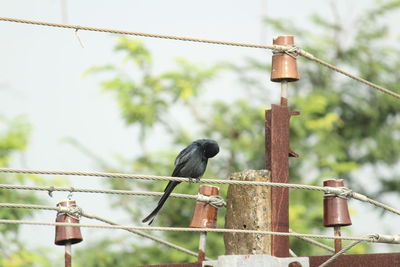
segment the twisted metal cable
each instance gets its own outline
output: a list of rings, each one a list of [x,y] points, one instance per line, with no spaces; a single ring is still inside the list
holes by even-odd
[[[329,63],[324,61],[305,51],[301,49],[298,49],[297,53],[302,56],[317,63],[330,69],[334,71],[344,75],[356,81],[364,84],[370,87],[378,90],[384,93],[394,97],[400,99],[400,94],[397,93],[378,85],[366,80],[362,78],[345,71]]]
[[[80,30],[111,33],[115,34],[130,35],[145,37],[157,38],[184,41],[196,42],[213,44],[220,45],[234,46],[241,47],[255,48],[268,49],[286,49],[285,46],[273,45],[263,45],[255,44],[224,41],[195,38],[178,36],[170,35],[159,34],[139,32],[133,31],[119,30],[104,28],[84,26],[69,24],[56,23],[31,20],[13,18],[5,17],[0,17],[0,21],[5,21],[19,23],[36,25],[54,27],[72,29],[76,31]]]
[[[111,225],[117,226],[120,225],[115,222],[109,220],[90,213],[88,213],[77,207],[71,207],[59,206],[57,207],[41,205],[13,203],[0,203],[0,207],[7,208],[23,208],[32,209],[49,210],[53,210],[59,212],[57,213],[62,213],[69,214],[73,216],[82,216],[90,219],[94,219]],[[162,239],[151,235],[142,231],[131,229],[122,229],[130,232],[152,240],[190,255],[196,257],[199,255],[197,253]],[[206,258],[207,260],[211,260],[210,258]]]
[[[339,194],[343,193],[343,189],[335,187],[327,187],[307,185],[297,184],[279,183],[271,182],[249,181],[232,180],[210,179],[197,179],[180,177],[162,176],[135,174],[112,173],[98,172],[76,171],[61,171],[53,170],[49,171],[43,170],[18,169],[14,168],[0,168],[0,173],[32,174],[47,175],[76,176],[103,177],[109,178],[124,179],[158,180],[161,181],[173,181],[194,183],[209,184],[241,185],[260,186],[270,186],[286,188],[299,189],[303,189],[319,191],[329,193]],[[264,172],[269,173],[268,170]]]
[[[81,224],[69,223],[41,222],[34,221],[14,220],[0,219],[0,224],[20,224],[31,225],[54,226],[63,226],[80,227],[89,228],[112,229],[154,231],[165,231],[188,232],[205,232],[228,233],[237,233],[254,234],[269,235],[288,236],[299,237],[297,236],[320,239],[337,239],[344,240],[363,241],[377,243],[381,243],[400,244],[400,235],[386,235],[376,234],[365,237],[332,236],[316,234],[304,234],[284,232],[278,232],[258,230],[227,229],[221,228],[195,228],[173,227],[160,227],[138,226],[116,225]]]
[[[203,195],[199,193],[198,194],[196,200],[202,202],[204,202],[211,205],[212,206],[216,208],[225,207],[227,205],[224,199],[220,196],[209,196]]]
[[[23,204],[17,203],[19,204],[13,203],[0,203],[0,207],[3,208],[23,208],[30,209],[49,210],[53,210],[58,212],[62,212],[69,213],[70,210],[69,207],[61,206],[56,207],[50,206],[41,205],[31,204]]]
[[[0,17],[0,21],[4,21],[44,26],[64,28],[74,29],[76,33],[79,30],[102,32],[117,34],[131,35],[156,38],[169,39],[183,41],[206,43],[220,45],[224,45],[240,47],[255,48],[272,50],[274,52],[282,52],[291,54],[294,53],[302,56],[310,60],[318,63],[332,70],[337,72],[377,90],[394,97],[400,99],[400,94],[394,92],[381,86],[375,84],[341,69],[318,58],[300,48],[293,46],[269,45],[264,45],[247,43],[233,42],[214,40],[168,35],[148,33],[130,31],[109,29],[105,28],[82,26],[78,25],[55,23],[31,20],[4,17]]]
[[[135,234],[136,234],[167,246],[171,248],[173,248],[197,258],[198,257],[198,253],[192,251],[180,246],[162,239],[151,235],[142,231],[133,229],[122,229]],[[105,223],[116,226],[120,225],[116,223],[107,219],[100,217],[99,216],[82,211],[82,216],[83,216],[87,218],[93,219],[104,222]],[[205,256],[206,260],[213,260],[210,258]]]
[[[345,187],[336,187],[341,190],[343,191],[339,193],[335,192],[325,192],[325,196],[335,196],[347,199],[349,199],[353,198],[363,202],[366,202],[376,206],[377,207],[382,208],[395,214],[400,215],[400,210],[397,209],[389,206],[385,204],[367,197],[367,196],[364,195],[356,192],[354,192],[350,189]]]
[[[330,258],[319,266],[320,267],[325,267],[327,266],[337,259],[337,258],[356,245],[362,242],[364,242],[360,240],[358,240],[351,243],[351,244],[345,247],[341,250],[335,254]]]
[[[126,230],[149,238],[162,243],[167,241],[162,240],[137,230],[172,231],[197,232],[216,232],[264,234],[287,236],[293,236],[310,242],[311,241],[315,244],[324,246],[329,250],[332,249],[319,242],[310,240],[309,238],[332,239],[362,241],[378,243],[400,244],[400,235],[393,235],[373,234],[363,237],[332,236],[311,234],[302,234],[289,230],[289,233],[281,232],[264,231],[254,230],[230,229],[196,228],[163,227],[151,227],[129,226],[124,226],[90,213],[84,212],[80,207],[72,207],[58,206],[56,207],[32,204],[10,203],[0,203],[0,207],[9,208],[24,208],[33,209],[52,210],[63,213],[82,216],[92,219],[95,219],[104,222],[113,226],[114,227],[110,227],[102,225],[88,224],[64,223],[53,223],[17,220],[8,220],[0,219],[0,223],[9,224],[51,225],[69,226],[95,228],[116,229]],[[190,254],[196,256],[198,254]]]
[[[293,250],[289,248],[289,255],[292,257],[299,257],[297,255]]]
[[[331,194],[346,198],[352,198],[369,203],[389,211],[400,216],[400,210],[389,206],[380,202],[371,199],[359,193],[354,192],[350,189],[345,187],[337,187],[319,186],[296,184],[269,182],[248,181],[230,180],[206,179],[196,179],[176,177],[166,176],[156,176],[152,175],[130,174],[114,173],[96,172],[72,171],[54,171],[34,170],[10,168],[0,168],[0,173],[36,174],[47,175],[61,175],[80,176],[103,177],[122,179],[135,179],[152,180],[173,181],[197,183],[216,184],[241,185],[262,186],[296,189],[311,190],[323,192],[328,195]],[[266,174],[270,174],[267,170]]]
[[[91,189],[85,188],[66,187],[46,186],[36,186],[16,185],[0,184],[0,189],[14,189],[44,191],[48,191],[49,195],[52,196],[52,192],[57,191],[63,191],[72,193],[76,192],[91,193],[96,193],[115,194],[120,195],[143,196],[161,196],[165,193],[161,192],[145,192],[141,191],[119,190]],[[220,196],[209,196],[203,195],[199,193],[196,195],[183,194],[175,193],[170,193],[172,198],[192,199],[200,202],[204,202],[209,204],[217,208],[223,207],[227,206],[225,200]]]
[[[333,253],[334,251],[335,253],[335,249],[329,246],[315,240],[305,237],[298,236],[297,238],[298,238],[307,242],[314,245],[326,250]],[[297,233],[290,229],[289,228],[289,232],[293,233]]]
[[[400,210],[394,208],[380,202],[369,198],[366,196],[359,193],[353,192],[352,193],[350,197],[361,201],[369,203],[376,206],[377,207],[382,208],[395,214],[400,215]]]
[[[68,192],[72,193],[76,192],[89,193],[94,193],[115,194],[120,195],[143,196],[161,196],[165,193],[161,192],[145,192],[125,190],[116,190],[96,189],[84,188],[68,187],[46,186],[36,186],[18,185],[0,184],[0,189],[22,190],[26,190],[47,191],[51,197],[51,192],[60,191]],[[199,194],[195,195],[172,193],[170,196],[174,198],[191,199],[202,202],[206,202],[215,207],[222,207],[226,206],[226,202],[222,198],[218,196],[207,196]]]

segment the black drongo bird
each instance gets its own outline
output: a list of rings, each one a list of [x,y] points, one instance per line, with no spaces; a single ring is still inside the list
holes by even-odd
[[[176,158],[174,163],[175,167],[173,172],[171,176],[176,177],[181,177],[194,178],[198,179],[204,174],[207,165],[208,159],[214,157],[219,151],[219,147],[216,141],[209,139],[200,139],[195,141],[180,152]],[[167,185],[161,198],[158,203],[157,207],[145,218],[141,221],[144,223],[149,221],[149,225],[152,223],[155,217],[164,204],[167,199],[173,190],[180,182],[176,181],[170,181]]]

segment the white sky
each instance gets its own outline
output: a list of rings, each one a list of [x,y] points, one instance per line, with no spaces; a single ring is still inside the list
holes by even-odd
[[[116,36],[109,34],[78,31],[85,48],[80,46],[73,30],[0,22],[1,41],[0,46],[0,114],[11,116],[25,114],[34,127],[30,145],[25,157],[28,165],[24,166],[18,159],[12,167],[26,167],[38,169],[85,170],[97,170],[92,161],[70,145],[60,142],[64,137],[74,137],[102,158],[112,160],[117,153],[129,158],[135,156],[136,141],[134,128],[126,128],[119,115],[119,111],[112,97],[100,91],[98,77],[82,78],[82,74],[91,66],[120,61],[113,51]],[[307,19],[311,13],[317,12],[324,16],[331,16],[330,1],[265,1],[210,0],[196,1],[127,1],[86,1],[68,0],[68,22],[72,24],[221,40],[255,43],[269,43],[276,34],[268,30],[263,32],[261,26],[261,13],[274,18],[283,17],[308,26]],[[270,58],[271,54],[262,50],[228,47],[145,38],[141,38],[152,52],[157,71],[166,70],[174,66],[173,58],[184,57],[190,61],[210,65],[218,61],[231,60],[238,62],[245,57]],[[0,0],[0,16],[56,22],[61,22],[60,0]],[[381,222],[378,214],[365,216],[365,212],[359,211],[362,216],[353,218],[353,230],[360,234],[385,231],[396,221],[399,226],[400,220],[391,216],[384,216]],[[106,217],[117,217],[124,223],[123,214],[113,214],[107,206],[107,197],[74,193],[74,197],[85,210]],[[42,245],[53,249],[54,236],[47,227],[24,227],[21,235],[31,246]],[[341,12],[348,18],[371,1],[341,1],[336,1]],[[77,187],[101,187],[100,181],[94,178],[71,178],[73,185]],[[94,231],[82,230],[87,243],[90,235],[110,235],[109,230]],[[51,212],[40,212],[36,219],[43,221],[53,221],[56,215]],[[53,199],[49,199],[53,204],[66,197],[67,193],[55,193]],[[221,96],[231,92],[232,88],[219,88],[215,93]],[[264,78],[268,88],[277,88],[269,80],[269,72]],[[370,208],[363,204],[355,206],[369,212]],[[56,253],[62,254],[62,248],[57,248]],[[235,92],[239,92],[241,88],[234,88]],[[276,90],[266,93],[275,94]],[[376,245],[378,250],[383,247]]]

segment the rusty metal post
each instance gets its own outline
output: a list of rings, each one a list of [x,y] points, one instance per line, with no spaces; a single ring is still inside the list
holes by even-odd
[[[348,209],[347,199],[337,196],[333,195],[325,194],[324,199],[324,227],[334,227],[334,236],[341,236],[341,231],[340,226],[347,226],[352,224]],[[341,179],[331,179],[323,181],[323,186],[336,187],[344,187],[344,181]],[[340,239],[335,239],[334,244],[335,249],[335,253],[339,252],[342,248],[342,243]]]
[[[65,267],[71,267],[72,261],[72,254],[71,245],[81,242],[83,239],[79,227],[63,226],[56,226],[55,242],[56,245],[61,245],[65,246]],[[67,223],[79,223],[79,219],[78,215],[74,215],[60,212],[57,212],[56,222]],[[64,200],[57,203],[57,207],[77,207],[75,200]]]
[[[340,239],[335,239],[334,241],[334,245],[335,253],[338,253],[341,249],[342,251],[342,243]],[[341,230],[340,226],[334,226],[334,236],[339,237],[341,236]]]
[[[342,255],[329,265],[329,267],[344,267],[342,266],[360,267],[372,266],[387,267],[400,266],[400,253],[380,253],[378,254],[368,254],[346,255]],[[318,267],[332,256],[310,256],[309,259],[310,263],[309,267]]]
[[[218,209],[210,204],[203,202],[197,201],[192,219],[189,227],[196,228],[216,228],[217,218]],[[201,232],[200,235],[199,241],[198,262],[201,262],[205,260],[206,240],[207,232]],[[205,185],[201,185],[199,189],[199,194],[207,196],[219,196],[219,188],[215,186]]]
[[[272,66],[271,79],[272,81],[281,83],[281,101],[280,105],[272,105],[271,109],[266,111],[265,132],[265,139],[266,169],[271,170],[271,182],[288,183],[289,170],[288,156],[299,157],[289,147],[289,120],[292,115],[298,115],[299,112],[289,111],[288,107],[287,92],[287,83],[299,80],[296,62],[296,56],[289,53],[274,53],[272,60]],[[285,232],[289,232],[288,197],[288,188],[277,188],[273,187],[271,190],[272,224],[272,231]],[[289,241],[288,237],[280,236],[272,236],[272,255],[279,257],[289,257]],[[294,40],[293,36],[279,36],[273,40],[273,44],[280,45],[294,45]]]
[[[71,267],[72,261],[72,256],[71,243],[69,242],[65,244],[65,267]]]
[[[207,232],[200,232],[199,241],[198,259],[198,262],[201,262],[205,260],[206,244]]]

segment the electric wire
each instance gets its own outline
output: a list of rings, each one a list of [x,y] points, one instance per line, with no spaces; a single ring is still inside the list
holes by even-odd
[[[298,238],[311,244],[326,250],[330,252],[335,252],[335,249],[329,246],[315,240],[305,237],[298,236],[297,238]],[[290,229],[289,228],[289,232],[296,233]]]
[[[358,241],[355,241],[350,244],[335,254],[330,258],[318,267],[325,267],[327,266],[337,259],[337,258],[356,245],[362,242],[364,242],[360,240],[356,240]]]
[[[297,255],[293,250],[289,248],[289,255],[292,257],[299,257]]]
[[[364,195],[354,192],[348,188],[344,187],[315,186],[311,185],[296,184],[269,182],[250,181],[230,180],[206,179],[197,179],[176,177],[133,174],[112,173],[98,172],[70,171],[56,171],[34,170],[10,168],[0,168],[0,173],[34,174],[49,175],[85,176],[96,177],[102,177],[122,179],[133,179],[152,180],[173,181],[197,183],[216,184],[242,185],[263,186],[309,190],[319,191],[329,195],[330,194],[348,199],[353,198],[376,206],[382,208],[395,214],[400,215],[400,210],[389,206],[378,201],[371,199]],[[265,170],[265,174],[269,176],[269,172]]]
[[[394,97],[400,99],[400,94],[366,80],[343,70],[335,66],[316,57],[310,53],[298,47],[294,46],[268,45],[253,44],[249,43],[231,42],[225,41],[204,39],[170,35],[149,33],[130,31],[110,29],[104,28],[83,26],[77,25],[57,23],[23,19],[4,17],[0,17],[0,21],[4,21],[17,23],[21,23],[35,25],[73,29],[77,32],[79,30],[113,33],[114,34],[133,35],[137,36],[167,39],[205,43],[211,44],[232,46],[265,49],[273,50],[275,52],[294,53],[317,63],[334,71],[344,75],[356,81]]]
[[[50,196],[52,196],[52,192],[58,191],[63,192],[68,192],[73,193],[75,192],[88,193],[113,194],[118,195],[143,196],[157,197],[163,195],[163,192],[146,192],[126,190],[117,190],[97,189],[83,188],[69,187],[47,186],[16,185],[4,184],[0,184],[0,189],[21,190],[43,191],[47,191]],[[207,196],[199,194],[195,195],[172,193],[170,196],[173,198],[191,199],[202,202],[205,202],[217,207],[222,207],[226,206],[226,202],[222,198],[218,196]]]
[[[78,215],[91,219],[97,220],[111,225],[118,226],[119,224],[110,220],[101,217],[90,213],[88,213],[79,208],[73,207],[57,206],[59,207],[48,206],[42,205],[15,203],[0,203],[0,208],[23,208],[30,209],[47,210],[51,210],[68,214],[72,214],[75,216],[78,212]],[[197,253],[180,246],[157,237],[151,235],[142,231],[133,229],[122,229],[141,236],[147,238],[156,242],[178,250],[192,256],[197,257],[198,255]],[[207,260],[211,260],[210,258],[206,258]]]
[[[297,236],[320,239],[334,239],[358,241],[362,241],[376,243],[381,243],[400,244],[400,235],[390,235],[372,234],[366,237],[335,236],[316,234],[305,234],[284,232],[280,232],[257,230],[230,229],[218,228],[196,228],[174,227],[159,227],[139,226],[117,225],[82,224],[72,223],[44,222],[25,220],[16,220],[0,219],[0,224],[21,224],[30,225],[53,226],[65,226],[89,228],[110,229],[118,229],[127,230],[125,229],[148,231],[164,231],[187,232],[203,232],[226,233],[235,233],[252,234],[269,235],[288,236],[299,237]]]

